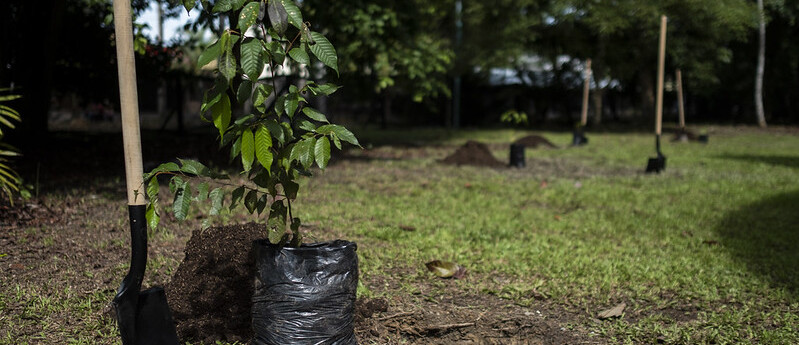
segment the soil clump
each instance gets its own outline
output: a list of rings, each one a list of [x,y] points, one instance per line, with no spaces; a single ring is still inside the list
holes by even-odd
[[[255,263],[252,247],[253,241],[266,238],[265,228],[260,224],[250,223],[248,224],[217,227],[194,231],[186,246],[184,259],[166,288],[167,297],[175,319],[178,335],[182,340],[199,341],[206,343],[214,343],[218,341],[247,341],[253,336],[251,314]]]
[[[506,164],[495,158],[486,144],[476,141],[469,140],[452,154],[443,159],[441,162],[445,164],[458,165],[468,165],[488,167],[504,167]]]
[[[551,148],[556,148],[558,147],[547,139],[539,135],[530,135],[519,139],[514,142],[514,144],[522,145],[528,148],[535,148],[539,146],[545,146]]]

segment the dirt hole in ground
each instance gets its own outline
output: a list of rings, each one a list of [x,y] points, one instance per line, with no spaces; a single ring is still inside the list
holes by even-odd
[[[441,162],[445,164],[458,165],[468,165],[488,167],[504,167],[506,164],[498,160],[491,152],[486,144],[476,141],[469,140],[452,154],[443,159]]]

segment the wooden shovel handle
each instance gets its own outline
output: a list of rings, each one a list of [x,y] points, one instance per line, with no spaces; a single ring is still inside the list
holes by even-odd
[[[588,102],[589,95],[590,91],[590,84],[591,76],[592,72],[591,67],[592,62],[591,59],[587,59],[585,66],[584,85],[582,102],[581,115],[581,126],[585,126],[587,124]]]
[[[657,89],[656,110],[656,126],[655,131],[656,135],[661,135],[662,129],[663,98],[664,74],[666,42],[667,18],[664,14],[661,17],[660,33],[659,48],[658,71]]]
[[[134,57],[131,8],[129,0],[113,0],[115,19],[114,17],[118,69],[124,150],[126,174],[128,205],[146,205],[143,181],[143,175],[140,134],[135,62]]]

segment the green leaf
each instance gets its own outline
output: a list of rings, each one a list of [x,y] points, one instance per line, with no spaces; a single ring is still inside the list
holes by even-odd
[[[316,142],[316,137],[311,137],[303,140],[304,144],[301,151],[299,153],[299,160],[303,167],[307,169],[313,164],[314,160],[314,154]]]
[[[290,199],[296,199],[298,193],[299,187],[299,186],[296,182],[289,180],[288,181],[284,181],[280,184],[282,184],[285,196]]]
[[[286,53],[283,46],[280,42],[276,41],[271,42],[267,43],[266,47],[273,59],[276,64],[280,65],[284,63]]]
[[[198,192],[197,197],[196,195],[196,200],[200,202],[204,201],[209,195],[209,184],[208,182],[205,182],[201,183],[197,186]]]
[[[317,85],[310,84],[306,87],[315,95],[321,95],[319,94],[326,95],[326,96],[332,94],[342,87],[333,84],[327,83],[329,84]]]
[[[294,2],[293,0],[281,0],[282,4],[284,8],[287,13],[288,17],[287,19],[290,24],[294,26],[298,29],[302,29],[303,25],[303,20],[301,12],[298,6]]]
[[[273,91],[273,87],[267,84],[259,83],[256,87],[254,92],[253,105],[261,111],[265,113],[265,108],[264,104],[265,102]]]
[[[299,106],[299,102],[298,93],[291,93],[289,94],[288,94],[284,101],[284,106],[286,113],[289,117],[289,118],[293,118]]]
[[[204,50],[199,57],[197,67],[199,68],[203,67],[207,65],[211,62],[219,58],[222,53],[221,44],[219,39],[213,43]]]
[[[212,13],[222,12],[233,11],[240,9],[243,5],[252,0],[217,0],[212,10]]]
[[[179,176],[174,176],[170,179],[169,186],[170,192],[174,194],[179,188],[181,186],[185,183],[183,179]]]
[[[314,153],[315,153],[315,158],[318,168],[325,169],[330,159],[331,155],[331,150],[330,143],[327,137],[322,137],[316,141]]]
[[[196,0],[182,0],[182,3],[188,14],[196,5]]]
[[[255,133],[255,151],[257,158],[260,163],[266,170],[271,172],[271,167],[273,159],[273,155],[271,151],[272,143],[272,138],[269,131],[268,127],[262,123],[257,129]]]
[[[242,69],[251,82],[256,82],[263,71],[265,64],[263,47],[259,39],[247,38],[241,45],[240,51],[241,53],[241,63]],[[249,5],[257,5],[257,3],[252,3]]]
[[[156,229],[160,221],[160,217],[157,211],[154,203],[150,203],[147,207],[145,217],[147,221],[147,223],[150,229]]]
[[[238,187],[232,191],[232,198],[231,203],[229,209],[232,210],[238,205],[239,201],[243,198],[245,190],[245,186],[240,186]]]
[[[209,198],[211,201],[211,208],[209,214],[213,216],[219,214],[221,210],[223,205],[224,193],[221,188],[214,188],[209,194]]]
[[[145,174],[143,178],[144,180],[148,180],[159,173],[164,172],[175,172],[180,171],[180,168],[176,163],[172,162],[166,162],[168,163],[163,163],[149,172],[149,173]]]
[[[316,121],[322,122],[329,123],[325,115],[315,109],[314,109],[310,107],[304,107],[302,110],[303,113],[310,118]]]
[[[230,155],[230,162],[231,162],[236,159],[236,158],[241,152],[241,136],[238,136],[231,146]]]
[[[268,203],[268,196],[267,194],[263,194],[257,201],[255,205],[258,215],[262,214]]]
[[[237,71],[237,63],[235,55],[233,53],[233,47],[239,38],[240,35],[232,34],[228,31],[225,31],[220,39],[221,43],[221,49],[222,53],[218,61],[218,69],[220,73],[226,80],[228,85],[230,84]]]
[[[288,52],[288,54],[292,59],[301,64],[309,65],[310,63],[310,58],[307,52],[301,47],[295,47]]]
[[[339,138],[336,136],[332,134],[330,134],[330,136],[333,142],[337,149],[341,150],[342,148],[342,146]]]
[[[177,189],[175,192],[173,207],[173,211],[176,219],[180,220],[184,220],[187,218],[190,206],[191,198],[191,187],[187,182],[183,182]]]
[[[180,170],[182,172],[188,174],[200,176],[210,177],[211,173],[210,169],[201,163],[194,160],[190,160],[178,159],[182,166]]]
[[[285,32],[288,27],[288,14],[284,6],[282,1],[278,0],[270,0],[267,6],[267,12],[272,26],[280,36],[284,36]]]
[[[361,146],[358,141],[354,134],[344,127],[339,125],[330,124],[328,125],[320,126],[316,131],[317,133],[325,135],[333,134],[340,139],[357,146]]]
[[[274,120],[267,120],[262,124],[266,127],[272,137],[273,136],[277,140],[280,145],[284,144],[286,140],[283,130],[281,125]]]
[[[304,119],[299,121],[298,128],[306,131],[311,132],[315,131],[316,127],[314,124]]]
[[[254,160],[255,156],[255,152],[254,137],[253,132],[249,129],[245,129],[242,134],[241,147],[241,159],[244,170],[247,172],[251,170]]]
[[[287,94],[282,94],[284,95],[279,96],[274,103],[274,107],[275,111],[278,115],[278,117],[282,116],[283,113],[284,115],[285,109],[285,103],[287,98]]]
[[[224,135],[227,130],[230,124],[231,118],[231,106],[229,97],[223,93],[219,102],[218,102],[211,107],[212,119],[214,126],[218,129],[220,136],[220,141]]]
[[[322,63],[336,71],[337,75],[339,73],[337,63],[338,58],[335,49],[331,43],[321,34],[317,32],[312,31],[310,35],[316,44],[310,45],[310,50]]]
[[[253,213],[256,209],[256,205],[258,197],[257,194],[258,193],[254,190],[250,190],[246,195],[244,199],[244,204],[249,213]]]
[[[238,23],[238,27],[242,35],[254,24],[258,18],[259,13],[260,9],[260,2],[249,2],[241,11],[239,17]]]
[[[151,203],[157,202],[159,191],[159,184],[157,180],[157,178],[151,178],[148,184],[146,194],[147,192],[147,196]]]
[[[248,99],[252,96],[253,88],[253,83],[249,80],[243,80],[239,85],[236,95],[237,102],[242,105]]]

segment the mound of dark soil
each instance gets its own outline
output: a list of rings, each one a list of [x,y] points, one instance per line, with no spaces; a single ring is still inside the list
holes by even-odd
[[[679,129],[676,129],[676,130],[671,140],[672,142],[683,141],[694,141],[698,140],[698,135],[695,133],[687,129],[683,128]]]
[[[440,162],[447,164],[460,165],[468,165],[490,167],[501,167],[506,165],[495,158],[487,146],[483,143],[470,140],[451,154]]]
[[[214,343],[218,341],[247,341],[252,337],[251,312],[255,266],[252,251],[252,244],[254,240],[266,238],[265,226],[257,224],[251,224],[209,228],[204,230],[195,230],[186,246],[184,258],[166,289],[169,304],[172,309],[179,337],[184,341],[201,341],[205,343]]]
[[[547,147],[554,148],[558,147],[552,143],[544,137],[537,135],[530,135],[519,139],[513,143],[516,144],[522,145],[528,148],[535,148],[542,145]]]

